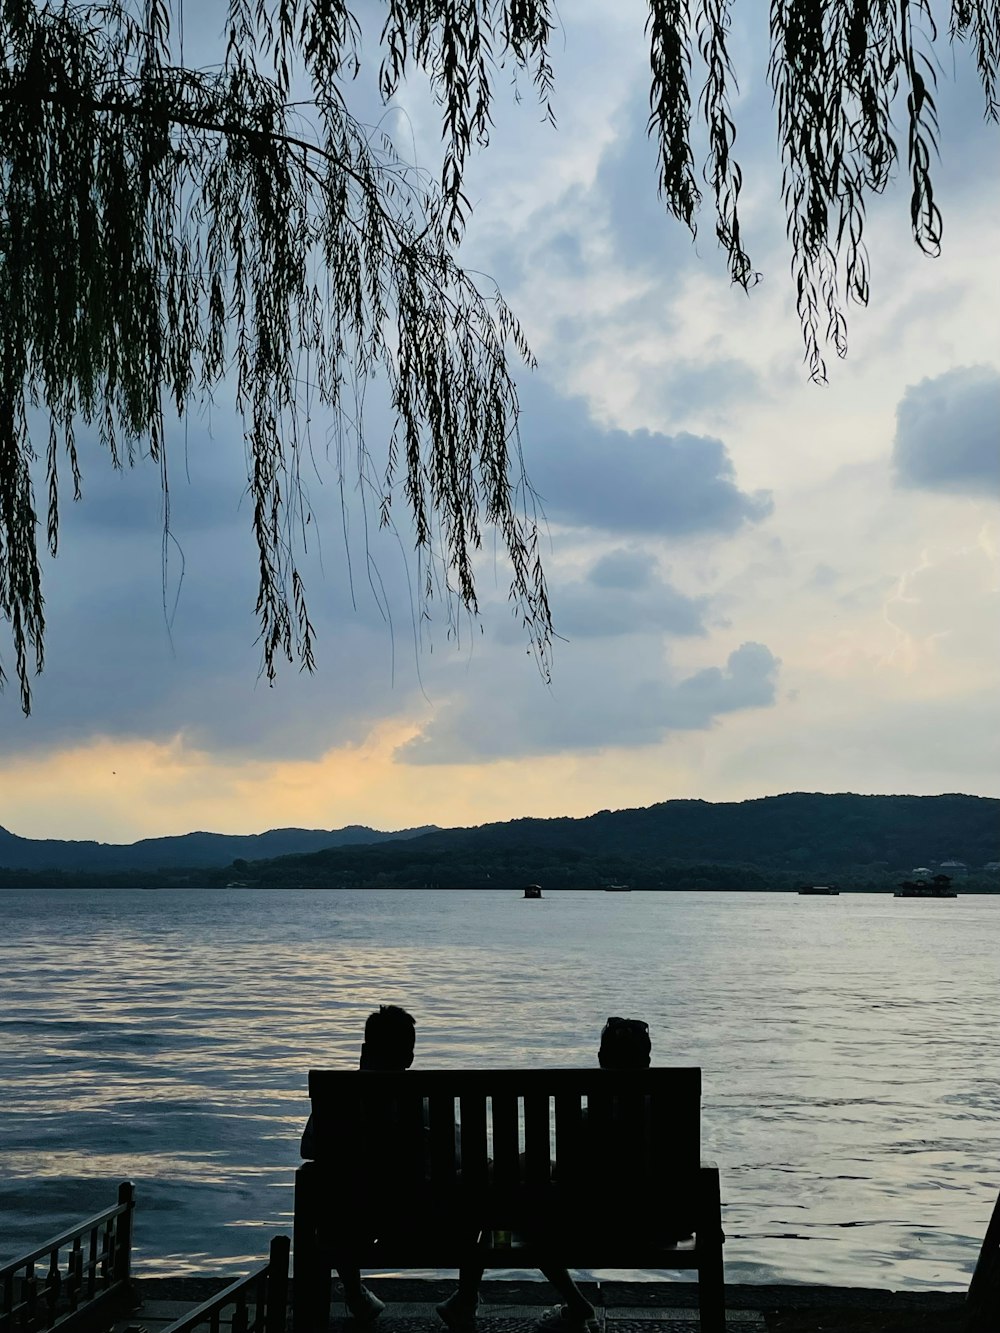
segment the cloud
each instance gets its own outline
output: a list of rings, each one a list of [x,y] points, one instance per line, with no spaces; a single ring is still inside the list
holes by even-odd
[[[898,486],[977,496],[1000,497],[1000,374],[992,367],[981,365],[958,368],[908,387],[896,409],[896,429],[892,459],[896,482]]]
[[[629,431],[605,427],[595,422],[580,399],[559,397],[542,385],[531,384],[521,395],[524,406],[524,446],[529,474],[549,519],[568,525],[611,532],[678,538],[732,535],[746,524],[759,522],[771,513],[772,501],[768,492],[747,493],[739,488],[731,459],[721,439],[682,432],[673,436],[644,429]]]
[[[604,555],[595,563],[587,576],[587,581],[597,587],[632,591],[650,587],[655,581],[656,558],[647,551],[619,548]]]
[[[720,716],[739,710],[774,705],[779,662],[764,644],[746,643],[730,654],[725,665],[701,670],[677,680],[662,659],[654,664],[620,645],[613,651],[576,651],[559,665],[553,690],[522,686],[510,679],[473,697],[455,692],[421,733],[398,748],[394,756],[403,763],[426,765],[463,763],[655,745],[673,732],[708,730]]]
[[[187,468],[175,446],[171,474],[171,539],[164,543],[162,500],[157,469],[147,464],[116,473],[91,441],[83,440],[84,499],[63,507],[59,558],[45,560],[46,656],[44,673],[33,682],[33,715],[23,718],[13,688],[0,695],[0,754],[83,745],[98,737],[181,743],[225,756],[315,757],[334,745],[358,743],[376,721],[406,710],[419,695],[411,596],[418,571],[393,536],[365,523],[355,494],[341,511],[339,487],[307,476],[315,521],[309,525],[309,548],[301,562],[320,669],[312,676],[280,661],[274,690],[260,674],[259,624],[254,612],[258,563],[245,491],[245,462],[238,428],[229,422],[215,439],[192,423]],[[430,612],[442,616],[440,602]]]
[[[773,702],[778,661],[764,644],[748,642],[730,654],[725,668],[713,667],[701,670],[678,684],[675,694],[679,707],[677,715],[687,718],[689,727],[708,726],[716,715],[741,709],[767,706]]]
[[[558,632],[571,639],[647,633],[661,633],[681,636],[705,634],[704,619],[709,603],[706,597],[691,598],[660,577],[656,556],[644,550],[618,548],[601,557],[583,578],[552,590]]]

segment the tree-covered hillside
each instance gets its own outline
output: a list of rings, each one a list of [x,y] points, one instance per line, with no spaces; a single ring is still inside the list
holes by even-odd
[[[78,864],[75,869],[0,870],[0,884],[242,884],[267,887],[508,887],[541,882],[546,888],[597,887],[617,880],[637,889],[791,889],[805,882],[837,882],[844,888],[889,889],[919,866],[936,867],[951,859],[966,863],[970,872],[966,888],[1000,889],[1000,874],[982,868],[1000,860],[1000,800],[955,794],[930,797],[794,793],[735,803],[676,800],[637,809],[599,812],[587,818],[527,819],[392,838],[366,844],[331,846],[313,853],[255,859],[241,855],[224,865],[176,861],[134,870]]]
[[[862,887],[884,886],[914,868],[958,859],[974,870],[1000,858],[1000,800],[959,795],[929,797],[836,795],[792,793],[736,803],[677,800],[639,809],[603,811],[584,819],[525,819],[464,829],[443,830],[400,844],[326,850],[317,854],[250,864],[245,877],[259,883],[317,885],[509,885],[536,881],[552,887],[591,886],[622,879],[637,888],[743,888],[788,887],[802,880],[835,879]]]

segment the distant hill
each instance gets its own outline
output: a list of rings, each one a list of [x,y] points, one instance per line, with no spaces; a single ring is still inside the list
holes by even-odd
[[[635,887],[766,887],[771,883],[832,878],[873,885],[909,873],[914,868],[957,858],[974,870],[1000,858],[1000,800],[956,794],[929,797],[791,793],[735,803],[675,800],[644,808],[601,812],[586,818],[528,819],[432,832],[406,842],[331,848],[315,854],[269,861],[248,867],[251,882],[275,885],[502,885],[537,882],[553,887],[592,886],[625,879]]]
[[[411,829],[391,834],[356,826],[334,831],[286,829],[245,837],[199,833],[126,845],[25,840],[0,829],[0,884],[224,884],[232,880],[266,887],[504,887],[540,882],[545,888],[592,887],[622,881],[637,889],[767,889],[834,881],[851,888],[886,889],[911,875],[913,868],[955,860],[966,863],[972,875],[967,886],[1000,891],[1000,875],[983,867],[1000,860],[1000,800],[956,794],[929,797],[793,793],[733,803],[675,799],[644,808],[600,812],[585,818],[524,819],[459,829]]]
[[[433,830],[435,825],[393,832],[385,832],[357,825],[334,830],[276,829],[253,835],[225,835],[198,831],[179,836],[145,839],[132,844],[110,844],[91,841],[36,840],[19,837],[0,826],[0,869],[55,870],[86,872],[118,872],[231,866],[237,858],[248,861],[319,851],[325,848],[360,845],[415,837]]]

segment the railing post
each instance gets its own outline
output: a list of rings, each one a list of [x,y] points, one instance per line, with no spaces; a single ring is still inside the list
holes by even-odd
[[[78,1305],[83,1287],[83,1258],[81,1244],[81,1238],[78,1234],[74,1238],[68,1265],[68,1280],[67,1285],[70,1307],[74,1312]]]
[[[245,1292],[241,1292],[236,1299],[230,1326],[231,1333],[247,1333],[248,1327],[248,1320],[247,1301]]]
[[[264,1333],[285,1333],[287,1317],[289,1256],[290,1240],[287,1235],[277,1235],[271,1239],[269,1254],[266,1309]]]
[[[62,1279],[59,1266],[59,1252],[57,1248],[50,1253],[49,1269],[45,1281],[45,1298],[47,1309],[47,1321],[50,1326],[54,1322],[56,1313]]]
[[[15,1275],[13,1271],[8,1271],[3,1279],[3,1293],[0,1299],[0,1327],[10,1328],[12,1324],[11,1317],[13,1307]]]
[[[21,1293],[24,1305],[22,1317],[22,1327],[29,1331],[37,1328],[37,1282],[34,1269],[34,1262],[26,1264]]]
[[[114,1277],[116,1281],[125,1283],[130,1280],[134,1214],[135,1206],[135,1184],[129,1180],[119,1183],[118,1194],[119,1205],[126,1205],[126,1211],[117,1218],[117,1246],[115,1256],[115,1270]]]
[[[113,1263],[114,1255],[115,1220],[108,1219],[100,1229],[99,1287],[102,1292],[114,1281]]]
[[[98,1240],[100,1232],[100,1227],[91,1227],[89,1234],[86,1293],[88,1299],[93,1298],[96,1290],[97,1282],[98,1256]]]

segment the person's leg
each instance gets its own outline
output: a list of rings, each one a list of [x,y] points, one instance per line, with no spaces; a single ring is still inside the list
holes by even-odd
[[[342,1287],[344,1303],[355,1320],[362,1324],[371,1324],[376,1320],[385,1308],[384,1303],[362,1284],[360,1269],[355,1267],[343,1267],[336,1270]]]
[[[478,1303],[480,1286],[484,1273],[483,1266],[463,1265],[459,1271],[459,1283],[457,1295],[467,1304],[475,1307]]]
[[[343,1289],[344,1296],[347,1302],[361,1298],[362,1287],[360,1270],[356,1268],[337,1268],[337,1274]]]
[[[484,1272],[483,1266],[468,1263],[460,1266],[458,1288],[452,1296],[436,1307],[437,1312],[448,1327],[455,1333],[472,1333],[476,1325],[476,1316],[479,1300],[479,1289]]]
[[[550,1311],[540,1323],[544,1328],[573,1330],[587,1326],[596,1316],[596,1309],[577,1286],[566,1268],[552,1264],[540,1264],[540,1271],[560,1295],[564,1304]]]

